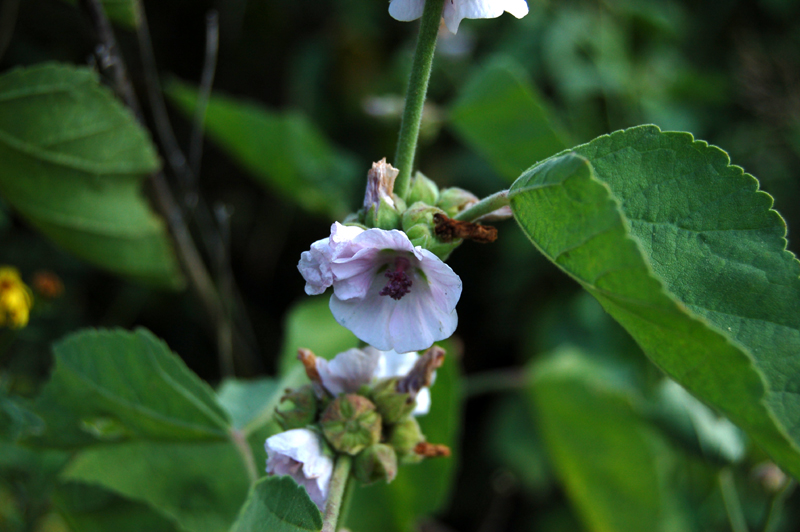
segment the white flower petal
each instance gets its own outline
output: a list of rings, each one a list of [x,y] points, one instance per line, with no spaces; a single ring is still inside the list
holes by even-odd
[[[380,354],[354,348],[338,354],[331,362],[321,358],[316,358],[316,367],[322,381],[323,386],[334,396],[344,393],[355,393],[363,384],[369,384],[373,377],[380,361]]]
[[[422,416],[428,414],[430,410],[431,402],[431,394],[429,388],[423,387],[418,393],[416,399],[416,406],[412,413],[413,416]]]
[[[504,7],[505,11],[511,14],[518,19],[520,19],[527,15],[529,11],[529,8],[526,0],[505,0],[505,4]]]
[[[395,19],[399,21],[411,21],[420,18],[423,12],[424,6],[424,0],[391,0],[389,7],[389,14]]]
[[[527,3],[523,0],[446,0],[443,15],[446,25],[449,31],[456,33],[461,20],[465,18],[474,19],[496,18],[503,14],[504,11],[508,11],[518,19],[526,15],[528,11]]]
[[[326,451],[324,442],[318,434],[308,429],[295,429],[274,435],[266,440],[265,447],[268,456],[267,463],[267,473],[278,475],[289,475],[306,489],[311,499],[321,510],[324,506],[333,470],[333,459]]]
[[[393,350],[383,352],[378,350],[380,356],[378,365],[374,376],[378,379],[394,377],[407,375],[414,365],[419,357],[415,351],[400,354]],[[373,348],[365,348],[366,351]]]

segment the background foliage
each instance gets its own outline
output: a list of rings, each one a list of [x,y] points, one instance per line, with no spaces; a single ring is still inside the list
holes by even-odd
[[[260,381],[223,380],[214,324],[191,291],[183,289],[160,223],[137,188],[147,172],[161,165],[175,184],[168,151],[123,165],[124,143],[101,135],[111,147],[46,137],[47,119],[21,121],[25,109],[12,99],[15,67],[51,62],[96,67],[96,34],[79,8],[59,0],[25,0],[14,25],[4,2],[0,34],[12,36],[0,59],[0,164],[39,169],[55,151],[76,157],[61,177],[102,199],[101,176],[130,192],[118,208],[76,210],[96,224],[26,209],[25,198],[46,190],[59,206],[55,183],[17,190],[0,174],[0,263],[18,266],[27,281],[41,268],[57,273],[65,283],[64,296],[49,302],[39,297],[30,325],[13,336],[3,330],[5,377],[0,387],[0,528],[15,530],[108,530],[108,523],[129,522],[131,530],[228,529],[247,496],[247,477],[226,435],[229,425],[244,428],[261,472],[264,440],[275,428],[240,398],[273,398],[278,385],[264,376],[292,379],[291,353],[301,344],[327,357],[353,344],[353,337],[329,322],[324,302],[308,302],[295,266],[301,252],[327,233],[331,221],[359,205],[368,163],[394,154],[398,115],[415,35],[414,26],[389,19],[385,2],[359,0],[144,2],[144,8],[179,144],[187,149],[204,55],[205,14],[218,9],[221,45],[198,187],[204,200],[230,214],[227,237],[231,269],[211,267],[216,279],[235,278],[237,289],[227,301],[235,320],[235,376]],[[731,530],[725,496],[735,487],[743,520],[755,531],[762,525],[772,497],[758,473],[765,456],[733,429],[666,381],[626,333],[577,284],[539,254],[513,222],[503,222],[496,245],[464,244],[449,261],[464,281],[459,328],[449,347],[451,362],[438,383],[455,415],[450,437],[459,434],[455,459],[436,474],[436,482],[452,473],[456,481],[443,487],[412,471],[391,487],[406,506],[385,525],[408,531],[416,514],[436,513],[421,524],[427,530]],[[635,0],[531,2],[528,17],[464,22],[457,36],[440,36],[418,160],[421,169],[442,186],[462,186],[481,196],[506,187],[533,163],[606,133],[645,123],[687,132],[723,149],[770,193],[789,228],[789,249],[797,254],[800,222],[800,6],[790,0],[658,1]],[[200,424],[204,436],[168,425],[141,426],[120,445],[105,443],[72,456],[70,440],[23,447],[6,443],[29,428],[26,399],[37,397],[54,367],[52,344],[79,328],[92,327],[148,328],[219,394],[192,377],[186,383],[207,407],[198,411],[177,406],[175,412]],[[198,467],[191,486],[158,486],[167,496],[155,500],[146,479],[95,475],[143,454],[137,447],[182,470],[209,463],[227,471],[222,489],[213,468]],[[136,4],[109,0],[109,9],[151,132],[159,111],[147,103],[144,68],[135,29],[141,22]],[[124,250],[110,252],[126,231],[155,241],[139,271],[122,271]],[[388,494],[373,491],[354,505],[354,532],[386,515],[369,513]],[[85,420],[100,437],[113,441],[130,428],[88,412]],[[93,76],[88,70],[52,66],[42,72],[78,86]],[[798,530],[797,496],[787,502],[777,530]],[[494,375],[519,390],[489,395],[485,371],[515,369]],[[91,98],[126,114],[106,88],[90,85]],[[45,140],[15,159],[8,139]],[[97,125],[73,97],[75,128]],[[678,266],[657,272],[678,287],[689,272]],[[248,519],[265,520],[263,507],[249,506],[235,526],[245,527]],[[57,365],[53,386],[69,387],[68,365]],[[263,480],[249,496],[255,502],[275,487]],[[54,350],[67,361],[75,336]],[[306,322],[327,339],[301,337]],[[128,143],[151,142],[135,132],[123,131]],[[210,265],[218,263],[213,247],[201,248]],[[86,228],[114,226],[119,231],[98,235]],[[205,235],[202,220],[191,227],[199,242]],[[186,376],[186,367],[176,365],[170,371]]]

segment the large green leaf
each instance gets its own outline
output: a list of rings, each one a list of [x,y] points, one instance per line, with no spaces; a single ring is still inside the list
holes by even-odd
[[[430,413],[417,419],[428,441],[448,445],[453,449],[453,455],[448,458],[428,459],[419,464],[400,466],[395,480],[389,484],[381,482],[372,485],[357,487],[347,522],[348,528],[354,532],[370,532],[376,530],[384,532],[411,532],[420,518],[440,511],[448,501],[453,484],[456,467],[459,457],[458,440],[460,435],[462,398],[460,370],[455,349],[451,342],[445,342],[441,344],[449,352],[444,365],[437,372],[436,382],[431,388],[432,399]]]
[[[255,483],[239,517],[230,532],[312,532],[319,531],[322,527],[322,520],[321,515],[315,504],[309,498],[305,490],[289,477],[270,477]]]
[[[355,185],[366,182],[367,168],[360,168],[352,156],[334,147],[314,125],[303,115],[291,112],[277,113],[257,104],[215,94],[210,100],[206,115],[206,132],[228,152],[263,185],[291,199],[306,210],[338,218],[349,212]],[[190,117],[194,115],[197,97],[197,90],[181,83],[173,82],[167,86],[167,94],[182,112]]]
[[[138,125],[130,112],[114,98],[109,90],[100,85],[93,70],[50,63],[27,68],[19,68],[0,76],[0,195],[32,224],[57,243],[85,260],[112,272],[161,286],[182,287],[183,280],[163,221],[151,211],[141,192],[142,179],[159,168],[159,160],[147,133]]]
[[[102,486],[127,498],[146,503],[163,515],[175,521],[185,530],[191,532],[225,532],[230,528],[247,496],[249,481],[242,457],[231,442],[213,443],[175,443],[133,442],[90,449],[80,454],[71,462],[62,475],[66,480]]]
[[[671,453],[666,443],[638,414],[635,393],[580,351],[568,347],[531,366],[529,391],[550,456],[572,502],[576,506],[589,529],[606,532],[654,532],[687,530],[685,519],[677,510],[678,503],[668,485]]]
[[[229,430],[228,415],[217,402],[212,390],[183,364],[180,358],[172,353],[165,343],[142,328],[133,333],[120,330],[106,331],[89,330],[73,334],[54,346],[55,368],[52,376],[37,400],[35,410],[46,422],[47,430],[33,441],[38,444],[61,447],[81,446],[99,442],[112,442],[130,439],[147,439],[179,441],[228,439]]]
[[[73,532],[104,532],[110,530],[117,532],[174,532],[179,529],[170,520],[160,515],[143,503],[129,500],[95,486],[69,482],[58,487],[54,496],[54,504]]]
[[[533,162],[547,158],[567,147],[564,134],[557,130],[542,98],[527,79],[521,67],[506,58],[495,58],[482,67],[465,86],[449,114],[450,123],[457,134],[486,158],[503,177],[513,180]]]
[[[725,152],[682,133],[664,133],[651,125],[607,135],[528,169],[512,186],[510,196],[515,217],[529,238],[548,258],[577,280],[628,330],[645,352],[662,369],[701,400],[717,408],[748,433],[786,470],[800,477],[800,379],[800,278],[800,263],[786,250],[785,223],[771,207],[772,197],[758,190],[757,180],[731,164]]]

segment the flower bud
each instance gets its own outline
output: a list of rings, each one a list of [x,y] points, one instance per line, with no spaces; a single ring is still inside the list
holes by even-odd
[[[451,187],[441,191],[436,206],[441,209],[451,218],[463,210],[478,202],[480,199],[470,192],[457,187]]]
[[[397,388],[401,378],[390,378],[381,381],[373,387],[372,396],[375,406],[377,410],[387,424],[394,424],[411,415],[416,406],[415,395],[407,392],[398,392]]]
[[[401,211],[398,210],[396,202],[392,198],[382,197],[376,205],[370,206],[366,214],[365,219],[366,226],[370,228],[377,228],[387,230],[396,229],[400,227],[401,221]]]
[[[381,480],[386,480],[387,483],[391,482],[396,476],[398,463],[395,451],[391,446],[384,444],[375,444],[365,449],[358,454],[354,460],[353,469],[355,478],[366,484],[372,483]]]
[[[408,204],[412,205],[417,202],[421,202],[428,205],[436,205],[439,197],[439,190],[437,185],[431,180],[418,171],[413,178],[411,182],[408,198]]]
[[[345,394],[340,396],[330,403],[322,415],[320,422],[324,435],[330,444],[338,451],[352,455],[356,455],[365,448],[376,444],[380,440],[382,424],[381,415],[377,412],[374,404],[368,398],[355,394]]]
[[[285,431],[305,427],[311,424],[315,421],[319,407],[318,402],[313,385],[309,384],[294,390],[287,390],[285,394],[281,399],[275,411],[275,419]]]
[[[420,202],[416,202],[408,209],[404,213],[402,219],[402,228],[414,246],[420,246],[430,251],[443,260],[462,242],[458,239],[448,243],[443,242],[436,237],[434,231],[435,224],[434,215],[444,213],[441,209]]]
[[[395,424],[392,428],[389,438],[389,443],[394,449],[401,463],[405,464],[418,463],[424,458],[414,451],[417,445],[425,439],[423,434],[415,417],[409,416]]]

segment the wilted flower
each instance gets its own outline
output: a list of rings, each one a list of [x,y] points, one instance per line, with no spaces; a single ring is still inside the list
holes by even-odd
[[[19,273],[15,268],[7,267],[0,267],[0,327],[7,326],[11,328],[21,328],[27,325],[29,318],[29,313],[33,303],[33,300],[30,289],[24,284],[20,277]]]
[[[333,224],[330,237],[316,242],[301,257],[298,268],[306,281],[305,291],[309,294],[320,294],[329,286],[333,286],[334,292],[330,301],[330,308],[337,322],[351,330],[359,339],[381,350],[401,353],[425,349],[435,342],[450,337],[457,325],[456,303],[460,297],[462,286],[460,278],[443,262],[430,251],[413,246],[406,234],[398,230],[364,229],[344,226],[337,222]]]
[[[444,21],[449,31],[455,34],[462,19],[466,18],[471,19],[494,18],[498,17],[507,11],[517,18],[521,18],[528,14],[528,6],[525,0],[445,0],[443,15]],[[392,17],[400,21],[412,21],[422,16],[425,0],[391,0],[389,12]]]
[[[304,487],[314,503],[322,510],[326,500],[333,469],[333,461],[331,453],[322,437],[315,432],[308,429],[294,429],[274,435],[266,440],[265,447],[268,456],[266,473],[277,475],[289,475],[300,485]]]

